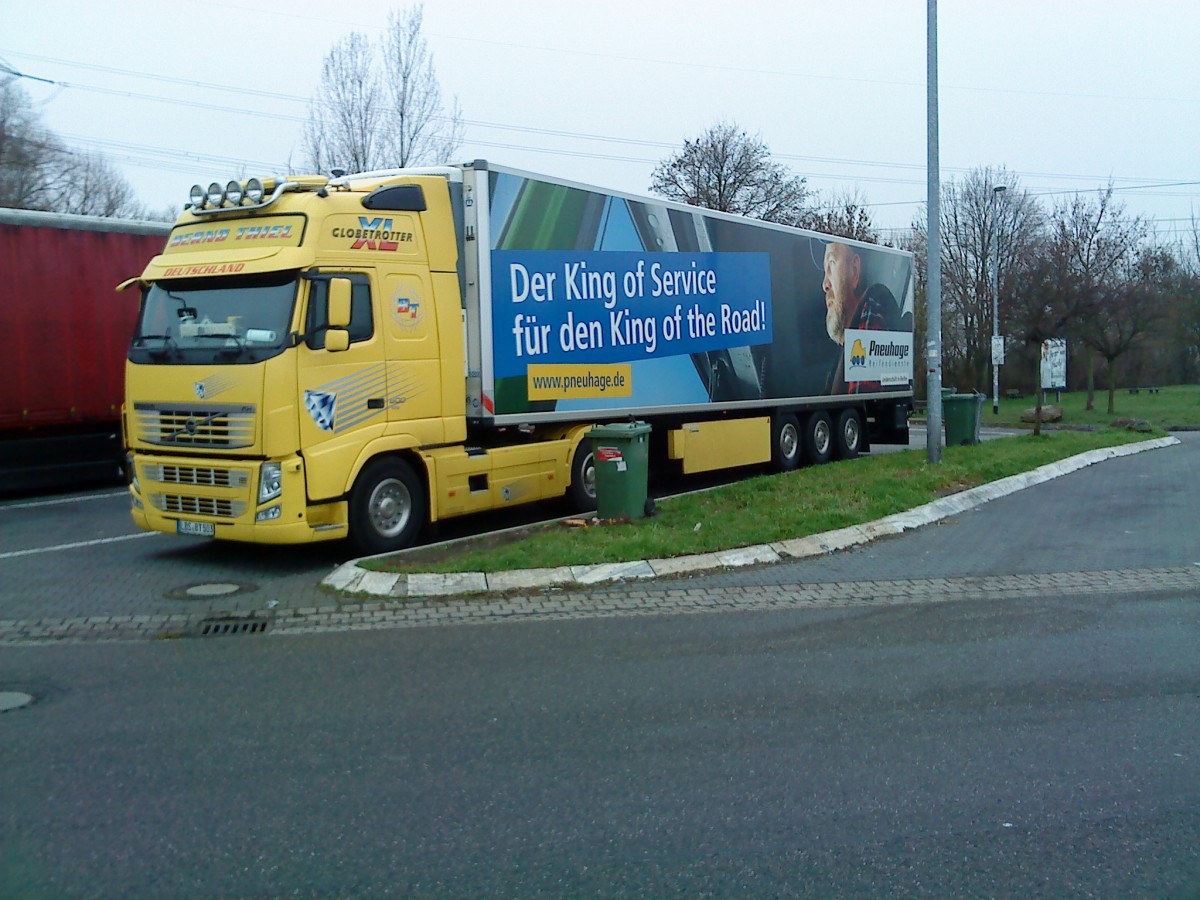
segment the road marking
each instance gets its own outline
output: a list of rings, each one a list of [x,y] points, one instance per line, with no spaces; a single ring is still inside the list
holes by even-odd
[[[156,536],[158,532],[143,532],[115,537],[76,542],[46,547],[0,553],[0,560],[80,548],[119,542],[141,538]]]
[[[26,509],[37,508],[46,506],[61,505],[99,499],[109,499],[117,497],[129,497],[128,491],[115,491],[110,493],[70,497],[10,504],[0,505],[0,511],[19,509]]]

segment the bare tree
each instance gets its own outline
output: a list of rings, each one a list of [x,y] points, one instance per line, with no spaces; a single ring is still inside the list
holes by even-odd
[[[84,215],[127,218],[147,218],[149,214],[144,205],[137,201],[129,183],[102,154],[63,151],[61,158],[66,165],[54,184],[55,195],[52,206],[55,211]]]
[[[652,174],[650,189],[664,197],[693,205],[791,225],[799,223],[805,213],[809,192],[804,179],[794,175],[784,166],[773,161],[769,150],[761,138],[750,136],[732,123],[721,122],[710,128],[698,138],[685,140],[683,150],[659,163]]]
[[[943,188],[941,221],[942,249],[942,340],[944,368],[963,387],[979,388],[987,382],[993,321],[992,284],[993,266],[999,266],[1000,297],[998,305],[1002,327],[1013,313],[1008,310],[1013,280],[1043,231],[1043,215],[1035,200],[1019,186],[1018,178],[1005,170],[988,168],[972,170],[962,181],[952,181]],[[924,257],[927,245],[926,220],[922,213],[914,221],[915,250]],[[1002,201],[997,201],[994,187],[1006,186]]]
[[[816,231],[870,243],[879,243],[879,236],[865,199],[858,189],[835,194],[828,203],[813,208],[805,212],[796,223],[801,227]]]
[[[43,126],[27,93],[20,86],[14,76],[0,81],[0,206],[29,209],[50,210],[53,202],[51,179],[55,172],[54,164],[63,150],[62,143]]]
[[[1200,375],[1200,220],[1193,216],[1190,231],[1181,247],[1180,286],[1180,302],[1177,307],[1179,322],[1178,332],[1183,348],[1185,363],[1183,367],[1186,377],[1193,379]]]
[[[1112,283],[1137,255],[1148,234],[1148,224],[1140,218],[1126,216],[1123,204],[1113,200],[1113,185],[1109,185],[1094,198],[1079,195],[1057,207],[1054,214],[1055,239],[1063,244],[1070,271],[1080,280],[1084,290],[1093,291]],[[1095,341],[1084,341],[1088,349],[1087,368],[1087,409],[1094,409],[1094,360],[1091,350],[1099,351]],[[1110,299],[1119,295],[1109,290],[1106,294]]]
[[[462,142],[463,128],[461,112],[455,97],[449,113],[444,113],[439,81],[423,32],[423,5],[390,13],[382,50],[388,74],[390,141],[391,153],[401,166],[432,162],[447,162]]]
[[[1150,334],[1165,315],[1169,281],[1174,260],[1168,253],[1157,249],[1145,249],[1120,270],[1110,270],[1107,277],[1093,285],[1097,301],[1082,330],[1084,342],[1096,351],[1107,363],[1108,414],[1114,414],[1118,359]]]
[[[47,211],[115,217],[143,217],[146,213],[128,182],[103,154],[76,151],[69,147],[43,125],[30,99],[13,77],[0,81],[0,206]]]
[[[1073,329],[1076,324],[1091,317],[1096,298],[1093,291],[1085,290],[1081,282],[1072,274],[1066,258],[1067,249],[1062,242],[1048,239],[1039,244],[1029,264],[1021,268],[1011,279],[1011,308],[1014,333],[1026,347],[1033,350],[1033,359],[1040,361],[1040,349],[1045,341],[1062,337]],[[1041,381],[1041,366],[1036,363],[1034,435],[1041,434],[1042,395],[1044,387]]]
[[[356,172],[449,161],[463,138],[462,116],[455,98],[448,113],[444,110],[439,82],[423,32],[423,6],[390,13],[387,30],[377,45],[356,31],[336,43],[324,60],[319,88],[310,105],[304,132],[304,152],[313,171],[326,171],[335,166]]]
[[[357,172],[384,166],[384,100],[370,42],[362,33],[353,32],[332,46],[323,63],[317,97],[311,101],[304,131],[305,148],[314,171],[327,171],[336,166]]]

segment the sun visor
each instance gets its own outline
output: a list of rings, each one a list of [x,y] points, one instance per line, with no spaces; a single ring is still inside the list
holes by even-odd
[[[270,271],[309,268],[313,263],[313,255],[311,250],[303,248],[264,248],[255,249],[223,250],[204,253],[171,254],[165,253],[151,260],[142,276],[144,281],[154,281],[166,278],[184,278],[217,275],[249,274]]]

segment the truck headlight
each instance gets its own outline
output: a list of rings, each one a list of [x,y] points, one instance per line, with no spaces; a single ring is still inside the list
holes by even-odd
[[[257,512],[256,517],[257,522],[271,521],[279,519],[283,513],[280,506],[277,504]]]
[[[261,465],[258,498],[259,505],[281,496],[282,488],[282,466],[280,462],[266,462]]]

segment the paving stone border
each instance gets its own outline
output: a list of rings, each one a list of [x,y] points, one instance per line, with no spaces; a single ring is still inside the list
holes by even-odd
[[[253,616],[268,625],[256,634],[234,634],[200,639],[247,640],[320,633],[475,624],[705,613],[857,608],[928,604],[985,598],[998,601],[1023,597],[1128,594],[1171,596],[1200,594],[1199,564],[1186,567],[1112,571],[813,583],[791,585],[697,588],[679,582],[662,587],[651,584],[626,585],[623,589],[570,590],[548,589],[522,596],[368,600],[358,603],[278,610]],[[205,620],[202,616],[130,616],[35,621],[0,620],[0,646],[163,640],[201,637],[197,626]]]

